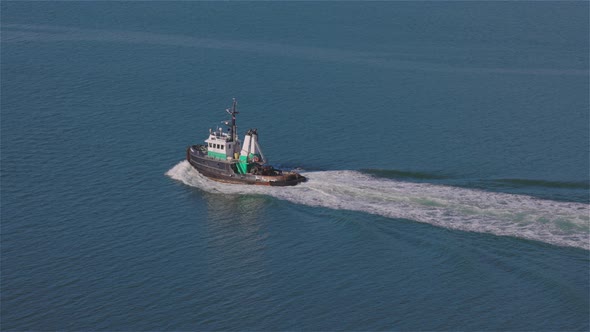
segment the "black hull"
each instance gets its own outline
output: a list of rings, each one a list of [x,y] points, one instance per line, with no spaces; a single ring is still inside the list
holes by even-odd
[[[235,167],[236,161],[215,159],[209,157],[195,146],[187,148],[187,161],[200,173],[213,180],[226,183],[254,185],[279,186],[293,186],[306,181],[305,177],[295,172],[291,172],[278,175],[269,175],[239,174],[234,171]]]

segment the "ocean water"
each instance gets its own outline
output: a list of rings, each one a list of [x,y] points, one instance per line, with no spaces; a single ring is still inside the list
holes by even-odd
[[[580,2],[120,2],[5,2],[0,3],[1,285],[0,329],[8,331],[48,330],[590,330],[590,235],[589,2]],[[186,146],[204,141],[209,129],[221,125],[233,97],[238,98],[240,136],[249,128],[259,128],[261,146],[273,165],[300,170],[310,181],[289,189],[222,185],[204,178],[183,161]]]

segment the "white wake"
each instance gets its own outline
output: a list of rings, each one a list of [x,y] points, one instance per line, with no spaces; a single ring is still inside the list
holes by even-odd
[[[226,194],[258,194],[267,195],[299,204],[365,212],[392,218],[403,218],[452,229],[531,239],[562,246],[571,246],[590,250],[590,208],[588,204],[537,199],[529,196],[485,191],[440,185],[406,182],[372,177],[356,171],[324,171],[303,173],[309,180],[305,183],[292,187],[272,187],[224,184],[207,179],[193,169],[187,161],[182,161],[166,173],[169,177],[208,192]]]

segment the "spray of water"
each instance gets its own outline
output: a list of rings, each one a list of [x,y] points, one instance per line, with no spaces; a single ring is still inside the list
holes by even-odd
[[[271,187],[224,184],[207,179],[193,169],[187,161],[182,161],[165,173],[171,178],[208,192],[224,194],[256,194],[267,195],[299,204],[337,209],[360,211],[392,218],[402,218],[426,223],[445,228],[530,239],[557,245],[577,247],[590,250],[590,208],[588,204],[537,199],[529,196],[484,191],[423,183],[415,183],[375,178],[356,171],[324,171],[303,173],[310,181],[293,187]]]

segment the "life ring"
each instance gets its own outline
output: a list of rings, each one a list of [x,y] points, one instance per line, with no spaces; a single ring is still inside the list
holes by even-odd
[[[253,159],[254,162],[258,163],[260,160],[258,156],[254,156]]]

